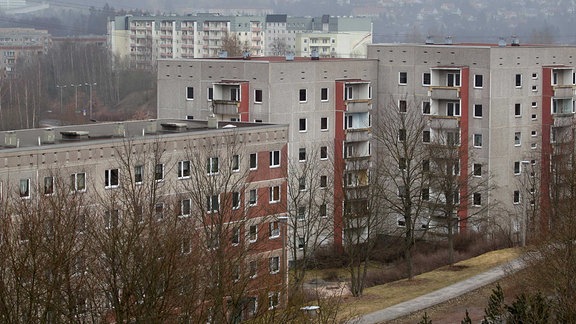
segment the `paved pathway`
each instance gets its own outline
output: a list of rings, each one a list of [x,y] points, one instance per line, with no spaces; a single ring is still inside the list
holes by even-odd
[[[378,311],[361,316],[351,321],[350,323],[359,324],[381,323],[401,317],[446,301],[494,282],[508,274],[516,271],[524,267],[523,261],[516,259],[515,260],[493,268],[485,272],[462,281],[419,297]]]

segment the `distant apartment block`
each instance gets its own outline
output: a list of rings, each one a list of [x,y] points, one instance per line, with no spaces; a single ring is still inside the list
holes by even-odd
[[[186,16],[120,16],[109,22],[109,45],[115,55],[130,62],[134,67],[145,68],[154,65],[157,59],[181,59],[217,57],[222,50],[223,38],[235,35],[239,41],[240,47],[252,56],[267,56],[272,55],[283,56],[289,52],[297,56],[311,56],[313,52],[325,57],[366,57],[366,44],[372,43],[372,21],[368,18],[338,17],[325,16],[312,18],[290,17],[286,15],[239,16],[226,16],[206,13]]]
[[[45,30],[39,30],[27,28],[0,28],[0,68],[6,75],[13,71],[19,59],[20,59],[28,55],[36,56],[35,55],[46,54],[52,43],[51,35]]]

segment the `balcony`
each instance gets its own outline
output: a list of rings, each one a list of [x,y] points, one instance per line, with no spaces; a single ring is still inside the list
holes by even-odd
[[[371,136],[371,133],[368,128],[362,128],[358,129],[347,129],[346,132],[346,141],[349,142],[361,142],[370,140]]]
[[[239,105],[238,101],[218,100],[213,100],[213,113],[217,114],[226,115],[237,115],[238,113],[238,105]]]
[[[555,86],[553,87],[554,91],[554,97],[561,98],[572,98],[574,95],[574,87],[571,85],[565,85],[561,86]]]
[[[434,100],[456,100],[460,99],[460,89],[455,87],[430,87],[429,90],[429,97]]]
[[[572,113],[567,113],[565,114],[558,114],[554,115],[553,122],[553,126],[556,127],[565,127],[572,126],[574,122],[574,114]]]
[[[459,117],[445,116],[432,116],[432,117],[430,121],[430,128],[435,129],[458,129],[459,127]]]
[[[262,29],[259,27],[252,27],[251,30],[253,32],[260,32]]]
[[[372,107],[372,100],[368,99],[358,99],[356,100],[347,100],[346,103],[346,111],[348,112],[355,113],[359,113],[368,112]]]

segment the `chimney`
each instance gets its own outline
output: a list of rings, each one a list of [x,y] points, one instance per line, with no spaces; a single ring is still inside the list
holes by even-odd
[[[212,114],[212,115],[208,117],[207,124],[208,128],[218,129],[218,122],[216,116]]]
[[[42,135],[41,142],[43,144],[51,144],[55,143],[55,133],[54,129],[50,128],[46,128],[43,133]]]

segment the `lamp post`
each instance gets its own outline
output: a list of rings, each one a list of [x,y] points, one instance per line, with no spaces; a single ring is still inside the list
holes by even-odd
[[[97,83],[85,83],[86,86],[89,86],[89,119],[92,120],[92,87],[97,85]]]
[[[63,110],[63,102],[62,97],[63,99],[62,95],[63,89],[66,88],[66,85],[56,85],[56,86],[60,91],[60,114],[62,114]]]
[[[72,84],[70,86],[75,88],[75,112],[79,111],[78,110],[78,87],[82,86],[82,84],[76,84],[78,85]]]

